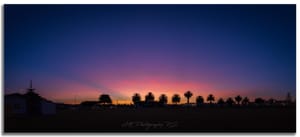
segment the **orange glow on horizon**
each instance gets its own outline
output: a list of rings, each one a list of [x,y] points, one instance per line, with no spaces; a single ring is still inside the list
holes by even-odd
[[[255,94],[250,90],[244,90],[240,89],[232,90],[219,88],[214,85],[206,83],[192,82],[185,82],[177,80],[159,80],[159,78],[155,78],[158,80],[145,79],[137,80],[123,80],[111,82],[103,82],[95,80],[92,82],[97,83],[103,83],[107,89],[100,89],[96,87],[93,87],[88,84],[84,84],[80,82],[76,81],[69,80],[63,79],[54,79],[61,84],[54,87],[44,87],[45,89],[40,90],[48,90],[52,92],[41,92],[40,94],[44,97],[55,102],[70,104],[79,104],[83,101],[97,101],[101,94],[109,94],[114,104],[132,104],[131,99],[135,92],[141,94],[141,99],[144,100],[145,96],[149,92],[153,92],[156,102],[161,94],[166,94],[168,98],[168,104],[172,104],[172,96],[175,94],[179,94],[181,98],[180,103],[186,103],[187,99],[184,97],[184,93],[189,90],[194,94],[190,99],[191,104],[195,102],[197,96],[202,96],[206,103],[206,99],[209,94],[214,94],[216,102],[221,96],[224,100],[225,99],[239,95],[243,97],[247,96],[250,100],[254,100],[255,97],[261,97],[269,99],[269,96],[259,95]],[[284,96],[278,96],[272,97],[276,99],[284,97]]]

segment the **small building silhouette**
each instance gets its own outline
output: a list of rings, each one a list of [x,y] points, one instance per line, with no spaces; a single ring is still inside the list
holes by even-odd
[[[5,113],[10,115],[13,114],[25,114],[27,112],[26,101],[25,97],[22,95],[18,93],[12,93],[14,94],[5,95]]]
[[[5,112],[7,115],[24,114],[33,115],[37,115],[41,114],[44,115],[48,115],[55,114],[56,112],[56,105],[55,103],[44,98],[39,96],[38,94],[33,91],[36,89],[32,88],[32,82],[30,82],[30,88],[28,88],[27,93],[23,94],[16,93],[5,95]]]

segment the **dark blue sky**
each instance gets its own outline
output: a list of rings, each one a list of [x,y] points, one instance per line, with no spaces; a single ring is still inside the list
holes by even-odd
[[[70,102],[70,98],[79,94],[83,95],[82,100],[97,98],[99,93],[108,93],[121,100],[130,100],[130,96],[135,92],[145,93],[149,91],[156,93],[182,93],[189,89],[196,94],[205,94],[213,93],[220,96],[230,96],[238,94],[249,96],[256,96],[280,98],[285,96],[287,92],[296,93],[296,5],[5,5],[4,44],[4,55],[5,93],[16,92],[23,92],[28,85],[28,81],[32,79],[40,94],[57,101]]]

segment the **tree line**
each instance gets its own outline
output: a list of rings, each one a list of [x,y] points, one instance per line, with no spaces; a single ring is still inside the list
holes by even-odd
[[[238,95],[234,97],[228,97],[227,99],[221,98],[220,97],[217,101],[213,94],[209,94],[206,99],[206,100],[209,104],[230,105],[235,105],[233,104],[242,105],[247,105],[251,103],[248,97],[243,97],[239,95]],[[132,97],[132,102],[136,105],[137,105],[141,103],[151,103],[156,102],[164,105],[168,103],[168,98],[166,94],[161,94],[159,97],[158,101],[155,101],[154,93],[150,92],[145,96],[145,98],[143,102],[140,93],[135,93]],[[253,103],[260,105],[267,103],[269,104],[273,104],[279,101],[272,98],[271,97],[268,101],[262,98],[255,98]],[[109,95],[105,94],[99,96],[99,103],[107,104],[111,104],[112,102]],[[174,94],[171,98],[171,102],[176,105],[180,103],[181,101],[181,96],[178,94]],[[186,91],[183,95],[187,100],[186,104],[190,104],[190,99],[193,95],[194,94],[190,91]],[[197,96],[196,99],[196,105],[203,105],[205,100],[203,96]],[[284,103],[291,103],[292,101],[290,94],[288,93],[287,97]]]

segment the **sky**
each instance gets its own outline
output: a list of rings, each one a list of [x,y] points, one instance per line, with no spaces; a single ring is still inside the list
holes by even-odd
[[[130,103],[133,93],[140,93],[143,99],[148,92],[153,92],[157,101],[160,94],[166,94],[170,104],[172,95],[176,93],[180,95],[183,104],[186,100],[183,95],[188,90],[194,94],[190,101],[195,103],[195,98],[200,95],[206,98],[208,94],[212,94],[217,98],[233,97],[237,95],[246,96],[253,100],[256,97],[284,99],[289,91],[293,97],[296,93],[296,5],[4,5],[4,93],[25,93],[31,79],[37,93],[46,98],[53,101],[73,104],[88,100],[98,100],[100,94],[109,94],[116,103]]]

